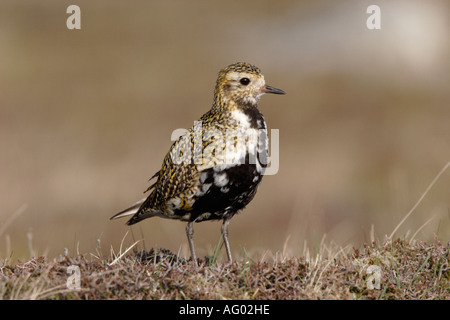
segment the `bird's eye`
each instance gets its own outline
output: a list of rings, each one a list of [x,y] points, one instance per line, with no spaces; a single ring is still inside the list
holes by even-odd
[[[250,79],[246,78],[242,78],[241,80],[240,78],[240,83],[243,85],[248,85],[250,83]]]

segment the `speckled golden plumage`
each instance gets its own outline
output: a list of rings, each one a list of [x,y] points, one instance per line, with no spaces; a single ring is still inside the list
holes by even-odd
[[[227,236],[227,228],[230,218],[252,200],[262,176],[265,166],[245,163],[227,165],[226,160],[227,153],[222,152],[224,141],[221,136],[225,137],[227,132],[237,132],[236,136],[232,136],[237,156],[248,154],[248,150],[237,150],[239,145],[241,149],[247,147],[249,137],[244,134],[247,129],[266,130],[265,120],[257,107],[260,97],[265,93],[285,94],[281,90],[265,85],[264,77],[259,68],[247,63],[235,63],[223,69],[219,72],[214,93],[214,101],[211,109],[200,118],[199,126],[194,125],[188,132],[173,143],[163,162],[161,170],[153,176],[157,180],[145,191],[150,193],[148,197],[112,217],[115,218],[132,215],[127,224],[132,225],[148,217],[157,216],[188,221],[187,232],[192,258],[196,260],[192,237],[193,231],[192,223],[207,220],[220,219],[224,221],[222,232],[229,260],[232,261]],[[241,176],[248,174],[246,182],[240,182]],[[184,162],[173,156],[186,157]],[[257,175],[254,179],[250,174]]]

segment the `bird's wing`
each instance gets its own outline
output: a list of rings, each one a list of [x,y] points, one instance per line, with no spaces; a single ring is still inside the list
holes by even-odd
[[[121,217],[132,213],[134,215],[127,224],[133,224],[147,217],[157,215],[170,216],[177,210],[188,212],[192,207],[193,202],[195,201],[194,197],[200,185],[200,178],[201,174],[217,165],[217,163],[223,160],[218,154],[223,147],[223,142],[221,134],[216,122],[208,122],[204,121],[200,137],[196,136],[197,132],[195,126],[187,131],[185,135],[181,136],[178,140],[173,143],[169,151],[164,158],[161,169],[152,177],[157,177],[157,181],[148,188],[145,192],[153,189],[149,196],[127,209],[116,215],[115,217]],[[196,139],[200,139],[201,149],[197,150],[199,146]]]
[[[145,208],[158,209],[171,213],[174,209],[179,209],[189,211],[190,207],[194,200],[193,197],[200,185],[199,181],[201,174],[205,171],[214,167],[223,160],[223,153],[224,141],[222,135],[221,129],[215,121],[209,122],[203,121],[201,135],[196,135],[200,133],[195,126],[187,131],[185,135],[181,136],[178,140],[173,143],[169,151],[165,157],[152,193],[142,206],[141,210]]]
[[[157,182],[148,188],[154,188],[153,191],[142,205],[140,211],[145,211],[149,209],[159,209],[165,211],[171,200],[181,197],[195,185],[197,174],[197,167],[193,161],[191,155],[193,151],[193,131],[190,130],[173,143],[169,151],[165,157],[160,171],[159,172]]]

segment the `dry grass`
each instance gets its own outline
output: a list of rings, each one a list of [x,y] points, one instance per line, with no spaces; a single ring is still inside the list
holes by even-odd
[[[247,257],[230,265],[214,261],[214,257],[204,258],[196,270],[191,263],[165,249],[142,251],[111,253],[109,258],[91,254],[72,257],[62,255],[50,261],[41,257],[9,266],[5,260],[0,270],[0,299],[211,299],[368,299],[450,299],[450,284],[449,245],[436,240],[428,243],[398,239],[394,241],[386,239],[383,243],[373,243],[358,249],[342,248],[322,243],[319,251],[313,258],[301,257],[278,257],[274,259],[265,258],[256,262]],[[69,289],[66,284],[69,277],[68,267],[74,265],[80,267],[80,289]],[[379,289],[370,289],[371,279],[367,269],[372,265],[380,270]]]

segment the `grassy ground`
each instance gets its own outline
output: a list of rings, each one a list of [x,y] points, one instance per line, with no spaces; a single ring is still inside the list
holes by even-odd
[[[342,248],[321,243],[319,252],[313,256],[264,258],[256,262],[247,257],[231,264],[215,261],[214,257],[202,259],[197,267],[167,250],[133,252],[129,250],[117,253],[111,253],[110,257],[90,254],[75,257],[61,256],[51,261],[41,257],[9,266],[5,260],[0,270],[0,299],[212,299],[420,299],[450,299],[450,286],[449,243],[444,244],[437,240],[430,242],[422,242],[397,239],[366,245],[361,248]],[[73,280],[78,270],[80,276],[79,289],[73,287],[78,283]],[[68,273],[70,266],[77,266]]]

